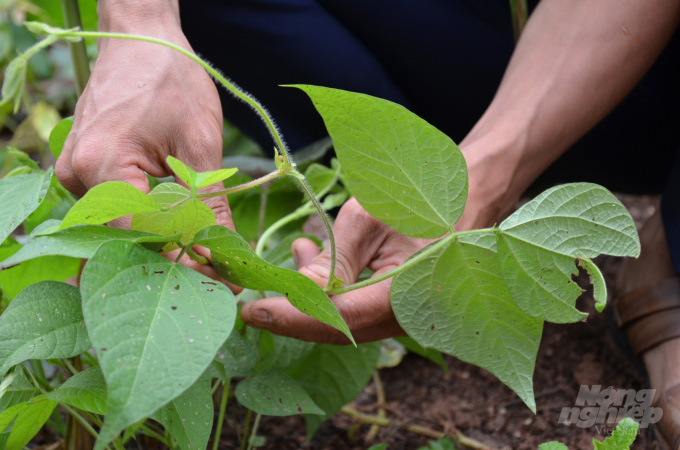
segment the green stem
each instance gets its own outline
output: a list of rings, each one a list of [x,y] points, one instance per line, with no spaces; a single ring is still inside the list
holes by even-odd
[[[102,32],[76,31],[63,30],[59,32],[54,32],[55,37],[65,36],[101,38],[112,38],[133,40],[153,43],[165,46],[185,55],[197,63],[203,68],[232,94],[253,108],[264,121],[267,126],[279,149],[288,155],[289,153],[277,129],[268,113],[258,101],[241,90],[208,63],[190,51],[173,43],[160,39],[142,35]]]
[[[188,246],[186,248],[186,252],[189,257],[200,264],[206,265],[210,265],[210,261],[205,257],[196,253],[193,249]]]
[[[29,360],[29,363],[34,372],[38,375],[41,379],[46,381],[46,377],[43,366],[42,365],[42,360]]]
[[[240,450],[245,450],[247,440],[249,439],[247,437],[250,430],[251,421],[252,417],[252,410],[248,409],[247,412],[246,417],[246,421],[243,436],[240,447]]]
[[[310,210],[303,205],[303,206],[278,220],[265,230],[257,243],[255,251],[258,256],[262,256],[266,243],[276,231],[287,224],[313,213],[313,210]]]
[[[158,44],[172,49],[188,57],[197,63],[203,68],[230,92],[236,97],[252,107],[265,123],[279,150],[285,155],[284,159],[289,162],[290,171],[282,174],[293,176],[300,187],[308,196],[321,218],[328,234],[331,250],[331,264],[328,283],[332,286],[335,282],[335,272],[336,260],[335,241],[330,220],[305,178],[295,167],[289,151],[268,113],[256,99],[243,92],[234,84],[203,60],[190,51],[170,42],[148,36],[118,33],[95,32],[62,30],[50,35],[47,39],[53,36],[60,37],[78,37],[111,38],[134,40]],[[208,196],[223,195],[228,192],[222,191],[218,193],[212,193]]]
[[[139,431],[143,434],[150,437],[167,446],[170,447],[169,443],[165,436],[164,436],[148,427],[146,424],[142,424],[139,428]]]
[[[26,59],[30,59],[34,55],[43,49],[47,47],[56,41],[59,37],[50,35],[44,39],[38,42],[26,50],[23,55]]]
[[[518,41],[525,26],[528,18],[528,9],[526,0],[510,0],[510,4],[512,19],[515,42]]]
[[[52,386],[44,380],[37,379],[31,370],[30,371],[26,365],[22,364],[21,367],[24,372],[31,380],[36,388],[43,394],[44,394],[53,390]]]
[[[286,174],[278,170],[276,170],[264,176],[246,183],[220,191],[205,193],[198,194],[196,198],[208,198],[231,194],[234,193],[253,188],[273,180]],[[173,206],[172,204],[169,208]]]
[[[326,291],[330,295],[335,295],[348,292],[378,283],[397,275],[415,265],[436,252],[451,241],[463,235],[482,234],[499,231],[495,228],[487,228],[453,233],[435,242],[394,269],[378,276],[354,284],[333,288]]]
[[[253,443],[256,436],[257,430],[258,430],[261,417],[261,414],[258,413],[253,424],[252,430],[250,436],[248,440],[248,445],[247,450],[252,450],[253,446]]]
[[[77,42],[69,42],[68,45],[74,70],[77,93],[79,97],[85,88],[90,75],[89,64],[86,48],[84,40],[80,40]],[[78,0],[61,0],[63,15],[66,28],[82,27],[78,4]]]
[[[376,391],[376,399],[379,406],[377,416],[379,418],[386,418],[386,412],[384,408],[386,401],[386,396],[384,386],[380,377],[378,369],[374,369],[372,376]],[[369,442],[373,440],[377,435],[379,431],[379,425],[372,424],[366,436],[366,441]]]
[[[96,439],[98,438],[98,434],[85,418],[84,418],[76,411],[68,405],[63,403],[59,404],[73,417],[81,424],[84,429],[85,429]]]
[[[258,240],[255,252],[259,256],[261,256],[268,239],[279,229],[289,223],[298,219],[308,216],[314,212],[312,202],[307,202],[296,210],[280,219],[273,224],[264,232]],[[325,186],[318,194],[317,198],[321,198],[329,192],[337,182],[339,174],[339,170],[336,170],[332,181]]]
[[[218,450],[219,446],[220,438],[224,421],[226,408],[228,399],[229,389],[230,391],[231,378],[229,378],[224,385],[220,404],[220,408],[214,438],[213,446],[213,450]]]
[[[173,262],[176,264],[179,263],[180,260],[185,253],[189,250],[189,246],[184,246],[176,258]]]
[[[68,359],[62,359],[61,361],[72,374],[72,375],[76,375],[78,372]]]
[[[306,179],[304,177],[300,178],[295,178],[295,180],[302,189],[307,195],[321,218],[328,236],[331,256],[330,261],[330,265],[329,278],[327,286],[331,288],[334,286],[336,280],[335,276],[336,262],[336,245],[332,225],[330,219],[323,208]]]

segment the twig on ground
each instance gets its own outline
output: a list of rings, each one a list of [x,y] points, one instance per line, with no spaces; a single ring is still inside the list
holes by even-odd
[[[363,424],[376,425],[382,427],[398,427],[402,428],[406,431],[432,438],[437,439],[447,436],[447,434],[423,426],[415,425],[409,425],[399,421],[367,414],[364,413],[351,406],[348,405],[341,408],[341,412],[347,415]],[[478,450],[491,450],[491,448],[482,443],[466,436],[460,432],[456,432],[449,436],[459,445]]]

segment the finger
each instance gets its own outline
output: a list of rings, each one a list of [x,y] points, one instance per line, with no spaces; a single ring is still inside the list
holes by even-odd
[[[315,242],[306,238],[299,238],[294,241],[291,246],[291,254],[298,268],[308,265],[321,253],[321,251]]]
[[[335,296],[332,299],[351,331],[357,343],[367,342],[405,334],[397,322],[389,302],[390,279],[358,290]],[[276,334],[316,342],[338,344],[349,344],[349,340],[342,332],[301,312],[291,305],[285,298],[280,297],[253,301],[246,304],[241,311],[241,317],[244,322],[251,326],[268,330]]]
[[[244,289],[230,283],[219,275],[217,271],[211,265],[202,264],[194,260],[189,255],[185,254],[179,259],[179,264],[194,270],[214,280],[226,285],[235,294],[239,293]],[[177,249],[163,255],[163,256],[171,261],[175,261],[181,249]]]
[[[336,245],[336,268],[335,275],[347,284],[355,282],[358,277],[381,247],[390,231],[388,227],[368,214],[353,197],[341,208],[334,226],[334,230]],[[308,263],[299,268],[299,272],[309,277],[321,286],[325,286],[328,281],[331,263],[331,250],[329,245]]]

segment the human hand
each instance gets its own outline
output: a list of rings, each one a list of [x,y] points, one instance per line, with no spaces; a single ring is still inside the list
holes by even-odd
[[[204,70],[193,61],[171,49],[149,43],[118,39],[100,39],[98,43],[100,52],[90,79],[76,107],[73,127],[56,166],[57,177],[65,187],[80,197],[90,188],[105,181],[117,180],[126,182],[148,193],[149,185],[145,172],[158,178],[173,174],[165,161],[168,155],[174,156],[198,171],[214,170],[222,167],[222,111],[216,87]],[[143,7],[137,2],[102,0],[100,4],[100,30],[105,31],[125,32],[159,37],[191,50],[181,30],[177,5],[167,0],[147,2]],[[234,229],[226,196],[205,199],[215,213],[217,223]],[[182,263],[213,277],[218,275],[208,266],[202,266],[185,257]],[[218,184],[201,190],[208,192],[224,189]],[[130,222],[116,221],[115,226],[127,226]],[[208,251],[196,249],[205,256],[210,256]]]
[[[336,275],[348,284],[355,283],[365,266],[374,271],[374,277],[394,269],[410,256],[428,244],[430,240],[409,238],[396,232],[367,213],[353,197],[341,209],[335,223],[335,233],[337,258]],[[405,334],[394,316],[389,300],[391,278],[366,287],[330,297],[345,320],[357,342],[367,342]],[[241,311],[241,317],[247,324],[257,328],[263,328],[280,335],[311,341],[338,344],[348,344],[349,340],[339,331],[297,310],[284,297],[258,300],[247,303]],[[327,246],[321,253],[312,241],[303,238],[294,241],[292,251],[300,272],[309,277],[322,287],[327,283],[330,266],[330,250]]]

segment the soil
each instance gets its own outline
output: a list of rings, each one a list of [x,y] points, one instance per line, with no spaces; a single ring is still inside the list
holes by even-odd
[[[537,413],[533,414],[514,393],[488,372],[447,356],[448,376],[439,366],[409,353],[397,367],[379,371],[386,397],[386,418],[407,425],[419,425],[435,431],[450,434],[457,432],[495,449],[536,449],[540,443],[556,440],[565,444],[571,449],[592,449],[592,438],[603,440],[610,427],[584,428],[559,422],[560,413],[564,407],[574,407],[580,386],[602,385],[602,389],[609,387],[640,390],[646,388],[643,376],[616,345],[608,327],[609,313],[595,313],[587,291],[579,301],[578,308],[592,313],[586,321],[568,325],[546,324],[538,356],[534,379]],[[415,449],[428,443],[432,438],[409,432],[398,426],[380,428],[376,437],[368,442],[364,440],[370,425],[362,425],[355,433],[352,441],[347,437],[354,420],[339,412],[322,426],[311,442],[306,441],[303,417],[262,417],[259,434],[266,437],[265,449],[365,449],[376,443],[388,443],[390,449]],[[220,448],[238,448],[245,410],[233,404],[228,417],[234,418],[225,425]],[[654,212],[656,198],[621,196],[639,226]],[[372,382],[352,405],[361,411],[370,414],[377,414],[376,389]],[[611,301],[613,281],[622,260],[615,258],[603,257],[596,261],[607,279]],[[642,429],[632,449],[657,449],[648,429]]]

